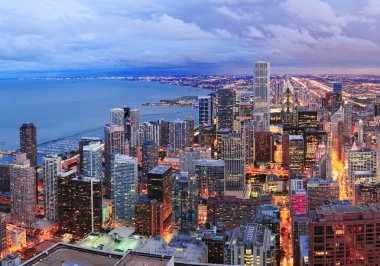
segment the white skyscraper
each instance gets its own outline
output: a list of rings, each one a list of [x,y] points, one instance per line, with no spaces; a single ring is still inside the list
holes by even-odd
[[[91,177],[95,177],[97,180],[102,181],[103,179],[102,155],[102,150],[104,146],[105,145],[100,142],[96,142],[90,144],[83,147],[83,175]]]
[[[209,126],[213,125],[213,106],[212,97],[210,96],[199,96],[198,99],[199,120],[199,125],[202,126]]]
[[[254,111],[255,109],[254,115],[254,119],[256,123],[257,130],[262,131],[269,131],[270,123],[270,63],[266,61],[259,61],[255,63],[254,76],[254,86],[255,96]]]
[[[359,144],[363,144],[364,140],[364,122],[363,120],[359,120],[358,125],[358,142]]]
[[[58,176],[61,172],[61,157],[54,154],[43,157],[43,174],[44,196],[44,202],[45,216],[48,221],[54,222],[58,220]]]
[[[111,193],[112,205],[113,217],[118,221],[125,224],[130,225],[134,224],[135,210],[135,204],[137,200],[138,192],[138,178],[137,159],[133,157],[126,155],[121,155],[117,154],[114,159],[112,165]]]
[[[125,125],[124,124],[124,110],[121,108],[114,108],[110,110],[111,114],[111,123],[114,124],[121,126]]]

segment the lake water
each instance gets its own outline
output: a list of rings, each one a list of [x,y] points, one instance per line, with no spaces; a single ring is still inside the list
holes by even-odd
[[[102,127],[110,121],[110,108],[127,106],[139,108],[141,113],[141,122],[162,118],[169,121],[190,116],[197,117],[197,109],[190,107],[142,107],[141,103],[152,102],[158,102],[162,99],[172,99],[187,95],[206,95],[211,91],[203,89],[162,84],[153,82],[145,82],[121,80],[80,79],[82,80],[0,80],[0,150],[7,150],[19,148],[19,126],[25,122],[33,122],[37,128],[38,143],[44,142],[85,131]]]

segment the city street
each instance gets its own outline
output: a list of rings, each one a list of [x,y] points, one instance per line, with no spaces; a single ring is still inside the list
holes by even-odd
[[[281,266],[292,266],[293,264],[293,256],[292,251],[293,251],[291,235],[292,237],[292,223],[291,218],[290,211],[289,207],[282,207],[280,210],[280,243],[281,247],[285,253],[285,255],[282,259],[281,262]]]

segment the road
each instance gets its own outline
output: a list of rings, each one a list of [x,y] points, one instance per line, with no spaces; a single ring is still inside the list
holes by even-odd
[[[280,210],[280,245],[284,252],[285,252],[285,256],[282,258],[280,266],[293,266],[293,256],[292,251],[293,253],[292,238],[291,240],[292,234],[292,223],[291,218],[290,211],[289,207],[282,207]]]

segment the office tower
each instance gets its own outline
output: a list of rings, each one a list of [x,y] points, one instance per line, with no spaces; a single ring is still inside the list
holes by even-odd
[[[282,88],[283,88],[282,84],[283,82],[279,80],[276,79],[273,83],[273,86],[272,91],[274,95],[274,104],[276,105],[280,105],[282,102]]]
[[[214,143],[216,138],[216,134],[215,129],[213,126],[199,126],[199,129],[198,142],[200,146],[207,146],[214,147]]]
[[[228,190],[240,191],[244,188],[245,184],[245,162],[244,158],[245,154],[245,148],[242,142],[240,133],[232,133],[227,135],[223,135],[221,141],[221,158],[225,163],[225,189]]]
[[[254,119],[257,123],[257,130],[264,131],[269,131],[270,121],[269,115],[270,113],[270,63],[265,61],[259,61],[255,63],[254,76],[254,88],[255,94],[254,113],[255,117]]]
[[[113,158],[115,154],[125,154],[124,130],[122,126],[111,124],[107,124],[105,128],[105,179],[106,195],[110,198],[111,188],[111,167]]]
[[[92,177],[80,176],[76,177],[75,170],[69,170],[71,171],[61,173],[58,179],[58,202],[59,224],[59,228],[62,233],[68,233],[73,235],[73,238],[78,240],[92,232],[100,232],[102,229],[102,185],[100,181]]]
[[[197,177],[186,172],[180,172],[173,180],[173,187],[172,191],[173,197],[172,203],[173,213],[173,223],[178,225],[179,229],[187,231],[190,230],[195,230],[197,225],[197,213],[199,196],[198,195],[198,188]]]
[[[339,200],[339,185],[338,181],[334,180],[311,179],[309,179],[307,183],[308,210],[311,211],[310,210],[314,209],[319,206],[323,206],[325,200]]]
[[[344,124],[343,122],[344,132],[344,136],[350,139],[353,133],[353,124],[352,126],[353,119],[352,115],[353,111],[352,104],[345,101],[343,107],[343,116]]]
[[[363,120],[359,120],[358,125],[358,144],[363,144],[364,142],[364,122]]]
[[[254,163],[255,159],[255,136],[254,121],[252,120],[244,120],[241,125],[242,139],[245,151],[245,164],[247,165],[251,165]]]
[[[152,200],[146,198],[140,199],[136,202],[135,217],[135,234],[145,236],[155,236],[159,235],[164,238],[166,234],[165,234],[163,226],[163,220],[162,203],[156,200]]]
[[[304,237],[309,235],[309,219],[308,214],[299,215],[293,214],[292,217],[292,232],[291,237],[293,244],[293,265],[300,265],[305,266],[309,264],[302,264],[300,261],[304,260],[299,258],[304,255],[305,251],[302,249],[304,249],[305,241]],[[306,249],[306,253],[308,253],[308,249]],[[307,260],[308,254],[307,256],[306,254],[306,262]]]
[[[376,182],[372,182],[374,183],[362,183],[355,185],[355,200],[353,203],[353,205],[369,203],[380,203],[380,183]]]
[[[202,242],[206,244],[208,251],[208,264],[224,264],[226,238],[224,230],[222,226],[213,226],[215,227],[201,229],[196,231],[195,236],[196,239],[200,239]]]
[[[104,146],[105,145],[100,142],[96,142],[87,145],[82,148],[83,158],[83,175],[91,177],[95,177],[97,179],[101,181],[103,180],[103,176],[102,155],[102,151]]]
[[[376,265],[380,260],[380,249],[379,240],[376,236],[380,234],[380,206],[377,204],[367,204],[358,206],[342,205],[322,206],[313,211],[310,216],[309,265]]]
[[[298,106],[297,109],[297,126],[303,128],[313,128],[317,129],[318,127],[318,113],[317,111],[309,110],[306,109]]]
[[[249,224],[240,226],[241,227],[235,229],[229,237],[226,243],[225,265],[248,265],[259,266],[264,265],[271,266],[275,265],[274,247],[275,245],[272,232],[265,225],[261,225],[254,223]]]
[[[332,104],[332,113],[334,114],[342,105],[342,83],[338,82],[334,83],[333,82],[333,87]]]
[[[3,192],[10,192],[10,174],[12,165],[10,164],[0,164],[0,191]]]
[[[151,200],[156,200],[162,203],[162,221],[159,222],[162,224],[162,230],[160,233],[161,236],[166,236],[172,233],[172,198],[171,189],[172,187],[171,182],[172,168],[168,166],[160,165],[154,168],[148,172],[148,198]]]
[[[233,124],[234,116],[233,110],[235,102],[236,93],[233,89],[229,88],[225,88],[217,90],[216,95],[217,95],[216,102],[216,111],[217,117],[216,130],[218,130],[222,128],[228,128],[232,129],[233,128]]]
[[[158,149],[156,143],[153,141],[145,141],[142,146],[142,173],[145,175],[152,169],[158,165]]]
[[[198,123],[200,127],[203,126],[212,126],[213,124],[213,98],[210,96],[199,96],[198,99],[198,108],[199,118]]]
[[[194,127],[195,129],[194,122],[194,118],[192,117],[189,117],[184,119],[185,123],[186,121],[187,132],[188,146],[192,146],[194,141]]]
[[[22,124],[19,131],[20,131],[20,152],[22,153],[26,153],[27,159],[31,160],[30,161],[30,166],[32,167],[37,166],[37,137],[36,128],[33,123],[26,123]]]
[[[102,142],[102,141],[100,138],[96,137],[82,137],[79,141],[79,157],[78,172],[79,174],[83,174],[83,147],[87,146],[88,145],[93,143]]]
[[[284,132],[282,138],[282,165],[284,168],[285,169],[289,169],[289,134],[286,132]]]
[[[374,101],[374,116],[377,117],[375,116],[380,116],[380,95],[377,95]]]
[[[17,153],[10,174],[11,205],[11,215],[12,221],[17,224],[30,227],[35,221],[36,188],[36,176],[35,169],[30,166],[30,162],[25,153]]]
[[[294,174],[303,173],[304,169],[304,141],[303,136],[299,135],[289,135],[289,153],[288,151],[289,157],[289,176],[293,175]]]
[[[195,174],[196,169],[196,161],[202,159],[207,160],[211,160],[211,150],[206,148],[186,148],[186,149],[180,152],[179,163],[180,171],[183,172],[187,172],[192,175]]]
[[[293,126],[294,124],[294,120],[293,116],[295,111],[295,98],[294,89],[290,82],[288,78],[287,78],[284,84],[284,86],[282,92],[282,124],[285,126]]]
[[[189,134],[191,126],[191,122],[190,124],[189,121],[183,120],[176,120],[169,123],[169,141],[173,148],[180,150],[182,150],[186,147],[188,147],[191,143],[189,140]]]
[[[0,213],[0,258],[3,259],[7,254],[8,247],[7,240],[7,234],[6,221],[6,217],[5,213]]]
[[[304,162],[305,168],[309,169],[314,166],[316,162],[315,158],[318,146],[326,136],[326,132],[324,131],[318,131],[314,129],[306,129],[303,135],[304,139]]]
[[[216,142],[214,158],[220,159],[221,157],[221,146],[222,138],[224,135],[228,135],[231,134],[232,130],[231,128],[220,128],[216,133]]]
[[[111,124],[114,124],[120,126],[124,126],[124,109],[122,108],[114,108],[110,110],[111,116]]]
[[[343,112],[342,108],[340,108],[332,115],[331,120],[331,138],[332,144],[331,148],[332,148],[331,154],[333,157],[340,158],[341,156],[341,143],[342,137],[339,133],[339,123],[343,121]]]
[[[257,132],[256,130],[255,135],[255,161],[264,163],[273,161],[273,139],[270,132]]]
[[[158,146],[162,146],[163,144],[162,145],[161,133],[162,129],[161,125],[157,122],[156,122],[150,121],[152,122],[145,122],[139,126],[139,142],[141,146],[146,141],[151,141],[155,142]]]
[[[48,155],[43,157],[42,162],[43,160],[43,179],[44,199],[44,203],[45,217],[48,221],[55,222],[58,220],[58,177],[61,171],[61,157],[54,155]]]
[[[131,147],[133,151],[138,144],[139,133],[140,117],[140,110],[136,108],[134,108],[130,110],[130,140],[129,138],[130,147]]]
[[[199,188],[200,198],[204,199],[222,197],[224,194],[224,190],[225,164],[223,160],[197,160],[195,168],[196,168],[196,173],[198,181]]]
[[[120,223],[129,225],[133,225],[135,220],[135,204],[137,200],[138,194],[138,178],[137,159],[133,157],[126,155],[122,155],[116,154],[112,164],[111,170],[112,174],[111,185],[111,189],[112,211],[113,219]]]
[[[254,92],[252,91],[241,91],[237,94],[238,96],[238,108],[239,106],[238,113],[238,119],[236,119],[239,123],[246,120],[250,120],[253,119],[254,98]]]

